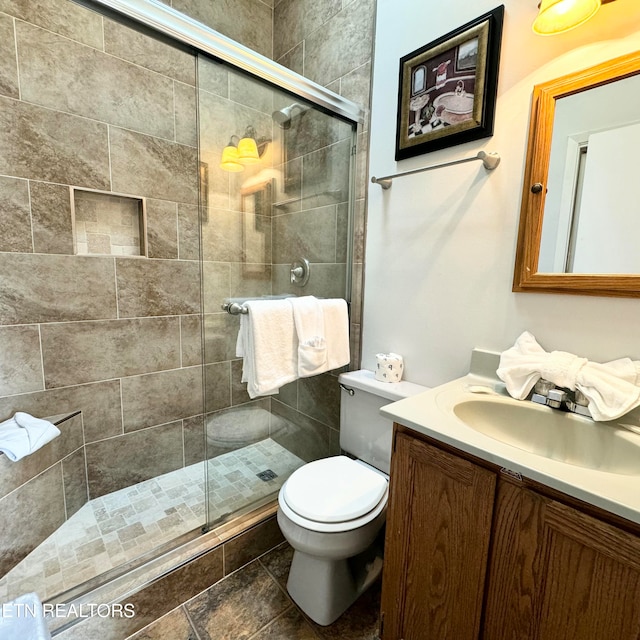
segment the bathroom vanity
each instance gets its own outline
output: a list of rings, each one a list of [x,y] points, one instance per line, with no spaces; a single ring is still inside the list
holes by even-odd
[[[550,447],[545,455],[511,445],[476,430],[455,415],[456,406],[485,396],[488,403],[528,410],[524,403],[500,395],[492,381],[470,376],[384,408],[381,412],[395,421],[381,614],[381,640],[565,640],[636,640],[640,635],[640,456],[636,472],[627,462],[618,469],[608,453],[619,451],[608,440],[629,437],[629,446],[633,451],[640,435],[621,433],[611,423],[594,423],[601,430],[595,440],[565,454]],[[556,410],[540,406],[541,423]],[[588,426],[587,418],[567,417]]]

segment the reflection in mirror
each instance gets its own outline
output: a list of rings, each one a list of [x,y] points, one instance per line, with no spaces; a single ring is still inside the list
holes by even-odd
[[[640,149],[640,76],[634,76],[559,99],[556,104],[538,270],[547,273],[640,273],[640,255],[636,242],[640,234],[640,202],[637,189],[637,161],[635,157]]]
[[[640,51],[534,87],[531,119],[514,280],[514,291],[528,291],[640,297],[640,254],[635,242],[640,235],[640,199],[637,192],[637,155],[640,151]]]
[[[263,279],[270,277],[271,271],[268,264],[270,257],[271,245],[271,212],[273,184],[271,179],[263,182],[241,189],[242,229],[242,273],[244,277]]]

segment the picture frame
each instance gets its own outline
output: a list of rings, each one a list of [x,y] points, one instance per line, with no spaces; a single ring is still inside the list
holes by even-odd
[[[400,160],[470,141],[491,136],[493,132],[504,6],[500,6],[491,11],[410,53],[400,59],[396,146],[395,159]]]

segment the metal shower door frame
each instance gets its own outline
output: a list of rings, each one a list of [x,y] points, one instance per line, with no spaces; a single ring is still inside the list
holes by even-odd
[[[365,112],[360,106],[221,34],[213,29],[178,11],[156,0],[73,0],[79,4],[91,8],[99,7],[134,21],[147,28],[160,33],[182,44],[226,62],[280,88],[300,96],[331,113],[360,125],[364,123]]]

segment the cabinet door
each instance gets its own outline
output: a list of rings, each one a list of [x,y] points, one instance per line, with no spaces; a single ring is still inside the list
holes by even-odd
[[[637,537],[567,506],[542,497],[533,492],[501,481],[496,502],[496,521],[493,540],[483,640],[637,640],[640,636],[640,541]]]
[[[382,640],[478,640],[494,499],[496,477],[494,473],[402,433],[397,433],[391,469],[390,500],[387,523],[382,599]]]

